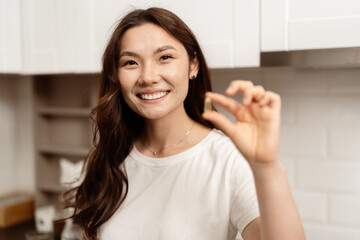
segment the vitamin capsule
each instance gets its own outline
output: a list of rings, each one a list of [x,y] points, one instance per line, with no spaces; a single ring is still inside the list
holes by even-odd
[[[208,97],[206,97],[204,103],[204,112],[208,112],[212,111],[212,102],[210,98]]]

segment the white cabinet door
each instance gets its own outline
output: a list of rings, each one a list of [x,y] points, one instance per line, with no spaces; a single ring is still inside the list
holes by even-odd
[[[360,46],[360,0],[263,0],[261,3],[261,51],[277,51],[315,49],[333,48],[356,47]]]
[[[92,38],[91,25],[92,19],[90,5],[87,0],[28,0],[22,1],[23,29],[23,37],[22,37],[24,49],[23,51],[24,59],[23,73],[31,74],[52,73],[91,72],[95,67],[94,58],[94,50]]]
[[[21,72],[22,65],[21,46],[21,33],[20,10],[20,0],[15,0],[11,1],[5,0],[0,0],[0,73],[17,73]]]
[[[135,8],[147,8],[153,6],[163,7],[172,11],[185,21],[194,32],[203,48],[210,67],[217,68],[259,66],[260,45],[259,0],[226,0],[222,1],[214,0],[135,0],[131,1],[115,0],[30,0],[22,1],[21,1],[23,61],[22,72],[28,74],[99,72],[101,68],[101,57],[107,42],[117,21],[126,13]]]
[[[184,0],[180,1],[174,0],[137,0],[126,3],[122,1],[112,0],[94,1],[95,21],[95,36],[96,56],[101,56],[114,24],[121,16],[135,8],[147,8],[152,6],[163,7],[172,11],[176,14],[192,29],[201,45],[207,58],[209,66],[213,68],[244,67],[253,66],[259,66],[259,56],[260,52],[259,39],[259,0],[226,0],[222,1],[214,0]]]

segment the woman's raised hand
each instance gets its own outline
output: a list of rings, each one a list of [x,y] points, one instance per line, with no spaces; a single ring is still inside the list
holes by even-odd
[[[226,96],[211,92],[206,92],[206,97],[208,97],[215,103],[224,108],[236,117],[236,123],[231,122],[227,117],[220,113],[215,111],[207,112],[203,114],[204,119],[210,121],[219,129],[229,136],[239,150],[252,166],[255,163],[271,163],[278,160],[279,149],[279,137],[281,117],[281,100],[279,95],[270,91],[265,91],[262,86],[254,86],[252,82],[241,80],[232,81],[226,91]],[[242,104],[231,98],[238,92],[242,92],[243,96]]]

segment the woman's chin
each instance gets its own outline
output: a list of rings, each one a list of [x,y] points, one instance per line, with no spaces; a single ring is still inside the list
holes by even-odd
[[[158,120],[163,118],[168,114],[162,111],[158,111],[160,112],[144,112],[139,114],[144,117],[147,120]]]

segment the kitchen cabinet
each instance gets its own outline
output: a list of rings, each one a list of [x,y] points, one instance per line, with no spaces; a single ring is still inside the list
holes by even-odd
[[[23,1],[19,0],[20,5],[18,9],[22,16],[21,27],[19,23],[16,28],[21,29],[22,49],[21,53],[23,58],[22,64],[17,67],[16,71],[24,74],[87,73],[99,72],[101,68],[101,57],[116,21],[127,12],[135,8],[145,8],[153,6],[164,7],[174,12],[187,23],[194,32],[202,46],[210,67],[216,68],[258,66],[260,53],[259,40],[259,0],[229,0],[225,1],[205,0],[194,1],[190,0],[179,1],[173,0],[138,0],[127,2],[116,0],[32,0]],[[20,38],[14,35],[8,37],[12,40],[16,38],[18,42]]]
[[[305,50],[316,49],[337,48],[356,47],[360,46],[360,34],[359,30],[360,24],[360,1],[356,0],[283,0],[276,0],[272,1],[261,1],[261,51],[266,52],[272,51]]]
[[[20,9],[20,0],[6,1],[0,0],[0,72],[7,73],[18,73],[22,71],[22,59],[21,32]]]
[[[203,49],[208,61],[210,67],[217,68],[255,66],[259,66],[259,60],[260,51],[259,42],[259,0],[228,0],[224,1],[210,0],[197,0],[199,1],[187,0],[180,1],[172,0],[160,0],[156,1],[136,0],[131,2],[131,4],[120,1],[112,0],[107,0],[103,1],[95,1],[94,11],[95,19],[95,37],[97,49],[97,55],[102,52],[105,44],[111,32],[110,28],[118,17],[135,8],[145,8],[153,6],[163,7],[172,11],[176,14],[190,27],[197,37],[199,42]]]
[[[96,68],[96,60],[94,54],[93,40],[94,36],[91,30],[93,20],[91,14],[92,10],[88,0],[28,0],[26,1],[21,1],[22,6],[22,31],[24,66],[23,64],[22,73],[31,74],[58,73],[81,72],[94,72]]]
[[[356,47],[360,47],[360,1],[356,0],[275,0],[271,1],[249,0],[227,0],[223,1],[209,0],[185,0],[181,1],[171,0],[135,0],[128,2],[117,0],[17,0],[11,1],[1,0],[0,5],[1,20],[0,25],[0,72],[8,72],[29,74],[84,73],[92,73],[101,71],[101,57],[109,37],[118,19],[127,12],[135,8],[145,8],[153,6],[164,7],[174,12],[187,23],[194,32],[203,48],[206,57],[211,68],[255,67],[260,65],[260,52]]]

